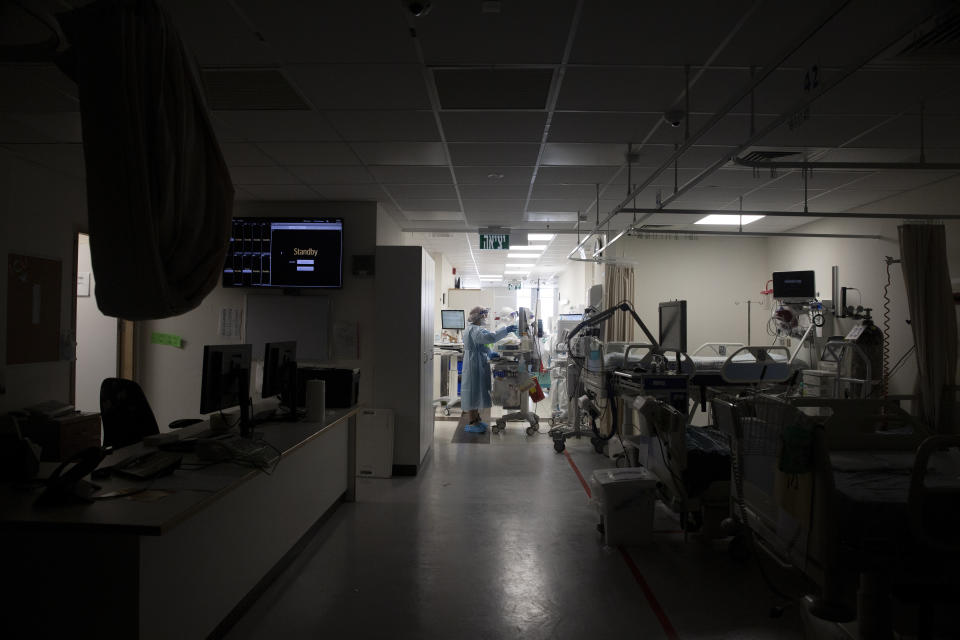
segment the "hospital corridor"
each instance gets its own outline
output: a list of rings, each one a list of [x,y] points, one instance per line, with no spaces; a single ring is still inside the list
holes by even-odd
[[[960,640],[960,0],[674,0],[0,0],[0,544],[4,550],[0,639],[193,640],[327,639],[448,640]]]

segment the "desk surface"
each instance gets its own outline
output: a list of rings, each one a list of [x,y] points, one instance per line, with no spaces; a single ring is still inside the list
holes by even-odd
[[[122,490],[133,486],[164,493],[146,493],[96,501],[91,504],[34,508],[33,503],[43,490],[42,486],[20,489],[9,483],[0,484],[0,529],[53,529],[108,530],[113,532],[146,535],[161,535],[244,483],[262,473],[257,469],[224,462],[197,469],[179,469],[171,475],[144,482],[133,481],[115,477],[94,481],[103,491]],[[327,424],[300,422],[276,422],[259,425],[255,431],[282,453],[279,464],[283,465],[283,458],[341,424],[359,412],[359,406],[347,409],[327,410]],[[130,455],[151,450],[140,443],[120,450],[105,459],[104,465],[111,464]],[[182,429],[183,435],[189,436],[192,431],[202,431],[207,425],[203,423]],[[183,464],[203,464],[192,454],[184,454]]]

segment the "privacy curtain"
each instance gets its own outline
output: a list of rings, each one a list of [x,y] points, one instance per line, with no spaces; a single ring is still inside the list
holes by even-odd
[[[634,267],[609,264],[605,266],[604,285],[604,309],[609,308],[625,300],[633,304],[634,294]],[[627,313],[617,313],[605,323],[605,341],[633,342],[634,337],[635,320]]]
[[[917,385],[920,397],[920,418],[941,433],[956,430],[941,413],[945,387],[955,385],[958,340],[956,320],[947,259],[945,227],[941,225],[904,225],[899,227],[901,258],[912,330],[916,346],[918,369]]]
[[[167,317],[194,309],[218,283],[229,242],[233,199],[231,178],[212,130],[197,73],[167,13],[153,0],[113,0],[96,2],[58,17],[72,47],[59,64],[78,84],[83,132],[91,258],[97,284],[96,297],[99,309],[107,315],[136,320]]]

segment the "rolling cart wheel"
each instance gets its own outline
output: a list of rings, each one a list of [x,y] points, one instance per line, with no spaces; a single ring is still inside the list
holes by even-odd
[[[526,428],[526,433],[529,437],[530,436],[534,435],[537,431],[537,429],[532,426]]]
[[[443,413],[444,416],[449,417],[451,414],[451,412],[449,408],[444,408]]]
[[[555,440],[553,445],[556,452],[558,453],[562,453],[565,449],[565,442],[562,440]]]

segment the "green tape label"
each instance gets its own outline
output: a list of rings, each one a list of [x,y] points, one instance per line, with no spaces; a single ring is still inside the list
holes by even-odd
[[[165,333],[153,332],[151,335],[151,343],[170,346],[178,348],[182,348],[182,339],[179,335]]]

